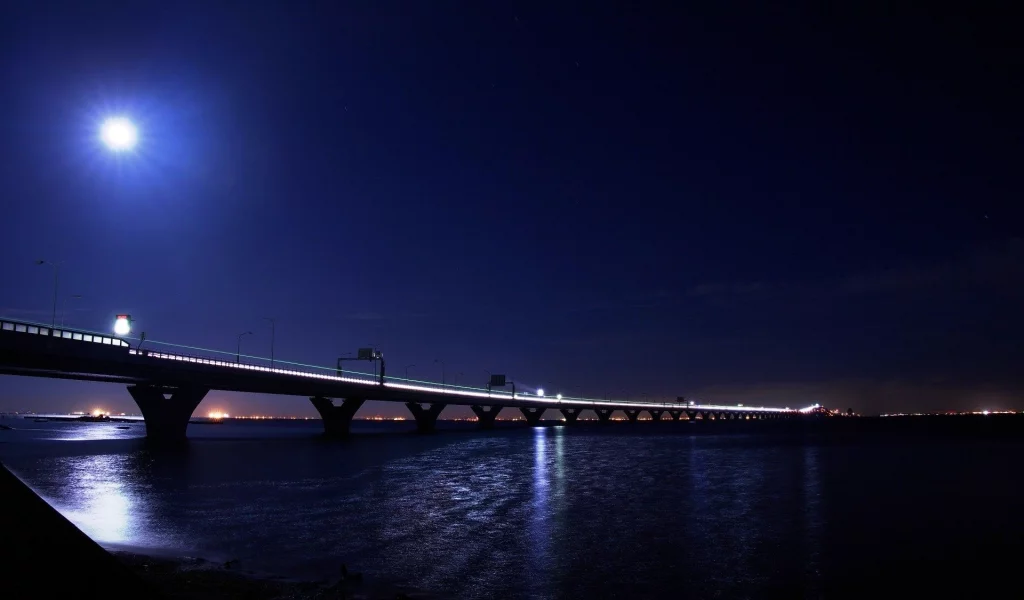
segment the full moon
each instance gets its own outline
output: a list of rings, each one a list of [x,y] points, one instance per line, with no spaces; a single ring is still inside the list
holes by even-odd
[[[134,124],[128,119],[121,117],[112,117],[105,120],[101,126],[100,135],[102,141],[112,151],[119,152],[131,150],[136,145],[138,138],[138,133]]]

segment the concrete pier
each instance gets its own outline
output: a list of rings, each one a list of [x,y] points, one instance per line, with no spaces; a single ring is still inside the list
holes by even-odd
[[[545,410],[543,407],[519,407],[522,413],[530,426],[537,426]]]
[[[579,416],[583,409],[581,408],[572,409],[570,408],[561,408],[560,411],[565,419],[566,424],[572,424],[576,423]]]
[[[441,403],[434,403],[428,404],[426,408],[421,403],[413,402],[405,403],[416,420],[417,427],[417,431],[421,433],[426,433],[434,431],[437,419],[441,411],[448,405]]]
[[[482,429],[490,429],[494,427],[496,418],[503,407],[501,406],[482,406],[474,405],[470,407],[477,417],[479,426]]]
[[[139,407],[144,419],[148,438],[157,441],[179,441],[185,439],[187,426],[192,414],[209,390],[204,388],[158,386],[154,385],[131,385],[126,388]]]
[[[346,398],[341,405],[335,405],[331,399],[318,396],[309,399],[320,414],[324,425],[325,434],[334,437],[344,437],[349,435],[352,418],[366,400],[359,398]]]

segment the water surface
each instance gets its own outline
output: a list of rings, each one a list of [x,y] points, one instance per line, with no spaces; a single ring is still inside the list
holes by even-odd
[[[994,556],[1019,555],[1024,528],[1018,515],[1023,497],[1012,463],[1022,457],[1021,444],[1013,440],[902,439],[897,436],[834,439],[811,435],[689,435],[686,423],[507,429],[491,432],[451,431],[425,436],[404,433],[409,423],[356,424],[367,434],[343,442],[321,438],[319,421],[268,422],[190,425],[185,450],[155,451],[145,447],[142,424],[14,422],[17,431],[0,432],[0,459],[86,533],[104,545],[224,560],[237,557],[248,568],[302,578],[334,578],[340,564],[418,590],[461,598],[726,597],[820,597],[830,590],[882,585],[889,574],[923,576],[957,564],[962,574]]]

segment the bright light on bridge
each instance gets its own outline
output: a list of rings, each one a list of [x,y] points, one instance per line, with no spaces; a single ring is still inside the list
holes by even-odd
[[[131,320],[130,315],[117,315],[114,325],[114,334],[120,336],[125,336],[131,333]]]
[[[539,397],[543,397],[544,395],[544,390],[541,388],[539,388],[536,393],[537,396]]]

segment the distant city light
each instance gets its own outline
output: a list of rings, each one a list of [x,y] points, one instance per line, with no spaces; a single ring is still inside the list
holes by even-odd
[[[563,399],[562,398],[562,394],[557,394],[556,397],[559,400]]]
[[[128,151],[134,148],[138,140],[138,132],[134,124],[126,118],[122,117],[112,117],[105,120],[101,126],[100,133],[101,140],[111,151],[118,152]]]
[[[230,416],[229,414],[221,411],[210,411],[207,416],[211,419],[219,420],[220,419],[229,418]]]
[[[541,387],[541,389],[538,389],[536,393],[537,396],[542,397],[544,396],[544,391]]]
[[[131,320],[130,315],[117,315],[114,326],[114,333],[119,336],[125,336],[131,333]]]
[[[98,408],[92,410],[92,416],[97,417],[102,416],[108,414],[107,412],[102,409]]]

